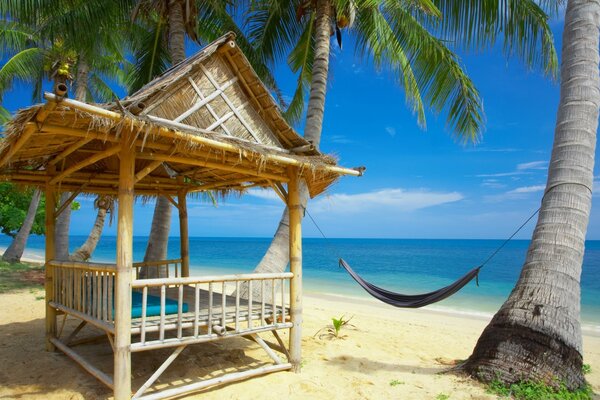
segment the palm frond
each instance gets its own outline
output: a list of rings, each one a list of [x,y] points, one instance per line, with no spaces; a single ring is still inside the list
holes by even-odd
[[[170,55],[165,41],[166,27],[161,19],[157,19],[151,26],[133,25],[130,30],[131,34],[136,35],[134,43],[136,44],[133,50],[134,56],[134,62],[126,73],[126,82],[130,93],[137,91],[141,87],[166,70],[170,64]]]
[[[417,80],[405,48],[396,36],[392,28],[381,11],[380,7],[367,7],[363,7],[358,15],[356,27],[356,49],[359,55],[364,59],[372,58],[377,68],[385,67],[395,73],[404,90],[407,103],[412,111],[417,115],[418,122],[421,127],[426,128],[426,119],[422,96]]]
[[[297,19],[296,11],[301,2],[300,0],[265,0],[263,1],[252,1],[248,12],[246,21],[247,35],[253,46],[267,65],[271,65],[285,58],[289,50],[294,44],[298,37],[301,36],[303,29],[301,22]]]
[[[284,114],[284,116],[288,122],[293,123],[299,122],[304,112],[305,104],[305,100],[312,78],[312,69],[314,58],[314,46],[315,42],[314,33],[314,15],[311,15],[310,20],[305,25],[304,31],[300,38],[288,57],[288,64],[293,72],[298,74],[297,84],[295,92],[289,105]]]
[[[12,85],[15,81],[28,82],[35,82],[37,77],[43,73],[41,66],[43,65],[43,51],[37,47],[33,47],[19,52],[11,57],[0,69],[0,101],[3,94],[12,87]]]
[[[90,98],[97,102],[109,102],[113,100],[118,97],[114,92],[110,86],[102,79],[102,77],[95,73],[92,73],[88,78],[88,89],[91,96]]]
[[[13,21],[0,20],[0,58],[4,58],[8,54],[12,54],[34,46],[39,39],[35,35],[29,28]]]
[[[452,51],[448,49],[443,41],[433,36],[410,12],[403,8],[396,7],[396,3],[390,0],[383,11],[397,40],[407,55],[419,89],[425,101],[432,110],[437,112],[446,111],[446,127],[464,141],[477,141],[482,132],[484,123],[483,106],[478,92],[474,84],[467,75],[457,56]]]
[[[528,67],[539,68],[549,75],[556,76],[558,69],[557,55],[553,42],[553,36],[548,23],[548,16],[536,0],[432,0],[443,15],[440,19],[421,21],[426,23],[432,32],[462,48],[479,50],[492,47],[497,41],[502,40],[504,49],[507,56],[517,55]],[[558,11],[557,5],[561,2],[545,0],[542,5],[554,12]]]

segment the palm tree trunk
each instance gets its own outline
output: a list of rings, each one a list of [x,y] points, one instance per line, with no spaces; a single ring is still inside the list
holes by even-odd
[[[84,244],[71,254],[70,260],[75,261],[86,261],[91,257],[101,237],[107,214],[113,200],[104,196],[99,196],[96,202],[98,210],[94,225]]]
[[[591,205],[596,134],[600,104],[599,69],[600,0],[568,0],[563,37],[560,96],[553,150],[549,166],[547,185],[538,220],[520,277],[510,296],[483,332],[472,354],[463,367],[470,374],[486,381],[498,378],[507,383],[527,380],[544,382],[555,385],[562,381],[572,390],[585,384],[582,368],[582,341],[580,323],[580,279],[586,234]]]
[[[183,14],[182,2],[179,0],[169,0],[169,14],[168,19],[169,27],[168,32],[169,38],[168,43],[171,60],[173,65],[177,64],[185,59],[185,28]]]
[[[318,148],[320,143],[324,113],[328,76],[330,49],[330,43],[331,5],[329,0],[317,0],[315,27],[315,58],[313,64],[313,74],[311,83],[309,100],[307,108],[307,118],[304,137]],[[266,253],[254,271],[258,273],[269,272],[283,272],[286,268],[289,261],[288,222],[289,215],[287,207],[283,213],[274,237]],[[301,204],[305,206],[308,199],[308,191],[303,181],[300,186]],[[242,288],[242,295],[246,295],[246,289]]]
[[[21,227],[11,243],[2,256],[2,260],[12,263],[20,262],[22,256],[36,216],[37,210],[41,197],[41,191],[37,190],[34,190],[28,210],[24,221]]]
[[[69,258],[69,236],[71,213],[71,207],[67,206],[56,219],[55,226],[55,260],[67,261]],[[61,193],[59,206],[69,199],[71,193],[67,192]]]
[[[85,102],[87,97],[88,88],[88,84],[89,66],[84,56],[83,55],[79,55],[77,70],[77,74],[75,84],[75,99],[79,101]]]
[[[168,239],[170,228],[172,208],[170,203],[165,197],[159,196],[156,202],[150,234],[145,254],[144,261],[150,261],[163,260],[167,258]],[[183,10],[180,1],[176,0],[170,0],[168,21],[169,25],[168,32],[169,38],[168,43],[173,65],[185,60],[185,29],[183,15]],[[154,277],[166,277],[166,268],[162,268],[157,272],[155,268],[151,268],[141,271],[141,277],[147,278]]]

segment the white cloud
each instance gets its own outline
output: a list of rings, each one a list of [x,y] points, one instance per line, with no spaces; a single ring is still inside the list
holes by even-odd
[[[518,171],[514,171],[512,172],[501,173],[485,174],[480,174],[476,175],[476,177],[489,178],[501,177],[505,177],[519,175],[523,174],[523,172]]]
[[[507,194],[522,194],[539,192],[544,190],[545,189],[545,185],[535,185],[531,186],[519,187],[517,188],[507,192]]]
[[[339,144],[350,144],[355,142],[343,135],[328,135],[327,139],[330,143]]]
[[[386,126],[385,129],[386,132],[392,137],[394,137],[396,134],[396,129],[394,127],[390,126]]]
[[[526,170],[543,170],[547,169],[547,161],[534,161],[532,162],[522,163],[517,165],[517,170],[521,171]]]
[[[321,212],[345,214],[346,213],[358,213],[373,210],[380,212],[385,208],[392,212],[408,212],[420,209],[454,202],[462,200],[464,197],[460,192],[434,192],[424,189],[407,190],[399,188],[386,188],[370,192],[353,194],[345,194],[341,193],[322,198],[311,203],[311,209],[316,213]]]

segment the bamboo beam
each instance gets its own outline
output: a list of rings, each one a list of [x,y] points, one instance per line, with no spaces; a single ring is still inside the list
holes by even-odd
[[[290,315],[293,326],[290,330],[289,345],[290,361],[293,367],[294,372],[299,373],[301,368],[301,358],[302,314],[302,232],[301,228],[302,214],[302,208],[300,196],[299,180],[300,180],[299,172],[294,168],[289,169],[290,180],[288,188],[289,230],[289,244],[290,272],[294,275],[290,281]]]
[[[158,127],[159,134],[169,138],[186,140],[194,143],[198,145],[204,145],[215,149],[238,153],[240,148],[229,143],[177,131],[172,131],[163,127]],[[127,119],[131,122],[133,126],[138,128],[144,126],[145,121],[133,119],[127,118],[118,113],[71,99],[63,99],[62,102],[66,106],[110,119],[118,122]],[[303,167],[311,167],[310,163],[305,162],[288,156],[275,154],[263,154],[262,156],[265,160],[280,163],[285,165]],[[344,168],[332,165],[321,165],[321,169],[340,175],[347,175],[358,176],[363,175],[361,171],[357,169]],[[56,101],[57,97],[53,94],[45,92],[44,97],[49,101]],[[190,126],[184,126],[187,130],[194,129]]]
[[[188,224],[187,203],[186,198],[187,192],[183,188],[178,191],[178,202],[179,206],[178,209],[180,232],[180,250],[182,262],[181,265],[181,277],[190,277],[189,264],[189,233]],[[178,177],[178,182],[183,186],[183,177]]]
[[[287,182],[288,178],[283,175],[278,175],[266,172],[260,172],[247,168],[231,166],[231,165],[222,164],[215,162],[198,160],[190,158],[157,154],[145,154],[138,154],[138,159],[157,160],[192,165],[200,167],[213,168],[226,171],[234,172],[247,175],[270,179],[277,181]]]
[[[161,165],[162,165],[163,161],[155,160],[150,163],[145,167],[140,170],[140,171],[136,173],[135,178],[135,183],[139,182],[139,181],[145,177]]]
[[[45,292],[46,312],[45,316],[46,336],[46,351],[55,351],[55,345],[51,342],[56,335],[56,309],[50,304],[54,299],[55,295],[54,290],[54,268],[49,265],[50,261],[55,258],[55,219],[54,215],[56,206],[56,199],[53,185],[46,183],[45,192],[45,260],[46,264],[45,271]],[[50,177],[54,172],[54,167],[50,167],[46,172]]]
[[[49,162],[48,165],[55,165],[60,161],[87,144],[88,143],[94,139],[91,138],[85,138],[84,140],[78,141],[74,143],[69,146]]]
[[[128,144],[126,139],[130,139],[125,135],[123,146],[119,145],[120,153],[118,211],[117,246],[117,268],[115,288],[115,321],[114,378],[114,394],[115,400],[121,400],[130,399],[131,393],[131,354],[130,350],[131,338],[131,292],[133,249],[133,214],[134,192],[135,160],[135,149]]]
[[[35,127],[27,125],[23,130],[21,134],[14,144],[8,148],[7,152],[0,158],[0,167],[4,166],[8,162],[12,156],[20,150],[27,142],[35,131]]]
[[[280,273],[259,273],[239,274],[217,275],[194,277],[168,278],[136,279],[131,284],[132,288],[153,287],[158,287],[164,285],[171,286],[213,283],[231,282],[248,280],[252,280],[256,281],[261,280],[284,279],[289,279],[294,277],[294,274],[290,272],[284,272]]]
[[[57,339],[53,337],[51,340],[54,346],[60,349],[63,353],[69,357],[78,364],[85,370],[101,382],[113,390],[113,381],[110,377],[100,370],[92,365],[86,360],[73,350]],[[129,394],[127,398],[129,399]]]
[[[50,180],[50,184],[54,184],[62,180],[69,175],[74,172],[78,171],[103,159],[111,156],[121,151],[122,146],[120,143],[105,150],[79,162],[73,165],[60,173]]]

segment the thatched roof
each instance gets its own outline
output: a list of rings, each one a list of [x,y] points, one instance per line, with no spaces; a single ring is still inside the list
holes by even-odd
[[[91,105],[46,93],[47,104],[34,106],[21,110],[7,126],[0,153],[0,177],[24,185],[43,186],[48,181],[64,191],[116,194],[119,171],[118,151],[123,145],[124,137],[135,136],[137,181],[134,189],[138,195],[174,194],[182,188],[187,191],[216,190],[227,192],[233,190],[242,191],[253,186],[276,186],[287,181],[290,167],[299,167],[312,196],[321,193],[342,174],[358,175],[357,171],[336,167],[334,159],[319,153],[286,123],[273,99],[233,40],[235,36],[228,34],[209,45],[197,54],[178,64],[131,96],[113,104]]]

